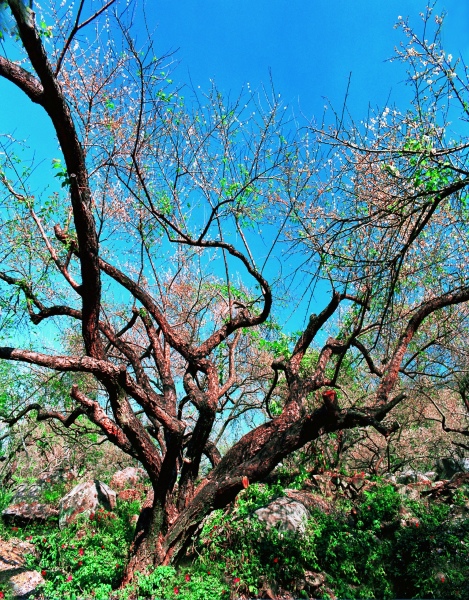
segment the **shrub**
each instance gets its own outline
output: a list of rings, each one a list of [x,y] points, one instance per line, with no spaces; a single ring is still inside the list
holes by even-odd
[[[130,522],[131,515],[139,513],[139,504],[135,502],[118,502],[116,513],[111,513],[101,509],[88,518],[82,518],[62,530],[49,528],[46,533],[44,527],[28,528],[23,529],[23,535],[29,532],[29,537],[37,549],[38,557],[28,556],[28,566],[41,572],[45,580],[43,592],[46,598],[93,597],[97,599],[108,599],[112,589],[116,587],[122,575],[127,558],[128,548],[133,536],[134,527]]]

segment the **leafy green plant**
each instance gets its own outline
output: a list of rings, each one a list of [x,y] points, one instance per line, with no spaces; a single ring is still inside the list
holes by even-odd
[[[396,533],[392,566],[396,582],[395,589],[397,594],[402,595],[401,589],[408,595],[414,597],[441,598],[468,598],[469,589],[469,520],[465,518],[455,518],[451,513],[450,506],[443,504],[433,503],[428,506],[415,502],[410,504],[416,518],[412,526],[400,528]]]
[[[50,487],[44,489],[41,495],[44,502],[51,504],[55,504],[66,494],[67,490],[65,483],[61,482],[50,486]]]
[[[31,529],[26,537],[36,548],[38,557],[31,555],[26,558],[29,567],[40,571],[45,580],[43,591],[46,598],[59,598],[93,597],[98,599],[107,600],[121,578],[127,557],[128,548],[133,535],[134,526],[131,522],[131,516],[139,512],[139,502],[118,502],[115,514],[101,509],[87,518],[80,519],[63,530],[55,529]],[[22,535],[29,531],[25,528]]]
[[[208,598],[215,600],[226,600],[230,597],[228,591],[229,587],[223,578],[223,571],[220,565],[208,565],[202,561],[196,561],[190,568],[182,570],[178,573],[173,567],[165,566],[159,566],[150,575],[138,575],[138,598],[145,598],[152,597],[159,598],[169,598],[177,596],[179,600],[204,600]]]

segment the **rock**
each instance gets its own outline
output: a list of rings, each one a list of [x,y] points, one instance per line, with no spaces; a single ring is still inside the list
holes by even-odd
[[[397,483],[406,485],[410,483],[415,483],[417,480],[417,474],[416,472],[412,470],[408,470],[399,474],[397,477]]]
[[[462,461],[466,461],[466,459],[459,461],[451,457],[447,457],[438,459],[435,469],[437,473],[439,479],[450,479],[457,473],[461,472],[465,472],[469,469],[466,468],[467,463]]]
[[[316,509],[328,515],[331,511],[331,503],[326,501],[321,495],[306,491],[302,490],[298,490],[286,489],[284,494],[289,498],[298,502],[302,504],[310,511]]]
[[[417,488],[406,485],[398,485],[396,489],[397,492],[402,496],[407,498],[411,500],[419,500],[420,498],[420,493],[418,489]]]
[[[95,480],[95,481],[82,483],[76,486],[60,500],[60,512],[59,527],[62,528],[74,521],[80,515],[90,515],[95,512],[99,505],[109,511],[114,509],[116,505],[116,493],[102,482]]]
[[[48,471],[41,473],[37,479],[38,482],[44,482],[51,485],[68,482],[73,480],[77,478],[78,474],[74,469],[68,469],[61,467],[59,467],[52,471]]]
[[[134,489],[123,489],[125,490],[120,490],[117,495],[117,497],[121,500],[128,501],[139,500],[140,498],[140,493],[138,490]]]
[[[2,517],[5,522],[24,525],[32,521],[44,522],[48,520],[55,519],[59,517],[59,511],[49,505],[36,502],[30,503],[23,502],[11,505],[2,511]]]
[[[70,481],[76,477],[75,473],[73,471],[62,468],[58,468],[53,471],[47,471],[38,476],[34,483],[23,483],[12,489],[14,503],[27,502],[41,502],[44,491],[50,488],[51,486]]]
[[[145,476],[145,472],[142,468],[128,467],[120,471],[117,471],[113,476],[109,484],[111,488],[116,489],[123,489],[127,486],[135,486],[138,482],[143,481]]]
[[[31,594],[35,595],[38,591],[37,588],[45,583],[45,582],[40,572],[34,571],[24,571],[11,577],[9,581],[12,589],[12,593],[13,597],[18,599],[29,598]]]
[[[12,538],[8,541],[0,540],[0,573],[11,571],[13,572],[23,568],[24,559],[27,554],[35,554],[35,548],[33,544]]]
[[[35,549],[33,544],[15,539],[11,539],[7,541],[0,540],[0,587],[9,586],[12,592],[13,598],[20,599],[29,598],[31,594],[35,594],[38,586],[45,582],[42,577],[37,571],[27,571],[23,568],[26,554],[35,554]]]
[[[29,502],[37,502],[41,500],[42,496],[45,486],[45,482],[38,482],[34,484],[26,483],[21,484],[16,488],[12,490],[14,503]]]
[[[309,517],[309,513],[306,507],[302,503],[287,497],[282,497],[275,500],[265,507],[255,511],[255,514],[261,522],[265,523],[267,529],[276,528],[281,532],[293,532],[304,533],[306,522]]]
[[[326,578],[323,573],[318,573],[309,571],[305,571],[304,575],[305,581],[308,587],[312,590],[316,589],[325,583]]]
[[[432,480],[425,474],[418,472],[417,473],[417,484],[423,485],[426,486],[431,486],[432,482]]]

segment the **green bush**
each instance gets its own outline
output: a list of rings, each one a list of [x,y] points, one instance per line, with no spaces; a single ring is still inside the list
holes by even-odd
[[[396,595],[406,594],[410,597],[443,598],[469,598],[469,519],[451,516],[449,506],[442,504],[431,504],[428,508],[420,503],[413,503],[412,508],[417,519],[412,527],[400,528],[396,533],[392,564],[394,573]]]
[[[63,530],[39,528],[23,528],[23,534],[30,533],[25,537],[35,545],[38,557],[28,556],[28,566],[41,572],[45,580],[43,592],[46,598],[58,598],[93,597],[99,600],[107,600],[113,588],[117,586],[122,575],[127,559],[128,549],[133,536],[134,528],[130,521],[130,517],[139,512],[139,504],[135,502],[118,502],[116,512],[112,513],[101,509],[87,518],[81,518]]]
[[[125,590],[115,591],[123,572],[134,530],[129,518],[140,511],[138,502],[119,502],[115,514],[100,509],[90,518],[80,520],[61,531],[54,525],[15,527],[14,535],[31,541],[36,547],[38,557],[28,556],[28,566],[42,572],[46,582],[43,591],[46,598],[95,598],[99,600],[137,598],[177,598],[183,600],[223,600],[243,594],[254,598],[268,587],[273,591],[288,590],[297,598],[311,596],[304,587],[305,571],[326,573],[326,587],[315,591],[316,598],[328,598],[327,586],[340,598],[452,598],[469,599],[469,520],[464,517],[456,518],[446,504],[405,501],[390,485],[379,483],[364,494],[360,502],[353,504],[349,501],[336,502],[329,513],[314,511],[304,534],[289,534],[266,528],[252,513],[283,493],[280,486],[251,485],[228,510],[214,512],[206,521],[198,538],[192,543],[192,557],[179,568],[159,567],[144,575],[138,575],[136,582]],[[412,516],[404,526],[400,522],[403,503]],[[463,490],[456,495],[458,505],[468,502]],[[0,503],[8,504],[9,496],[0,491]],[[460,513],[464,516],[464,508],[459,506]]]

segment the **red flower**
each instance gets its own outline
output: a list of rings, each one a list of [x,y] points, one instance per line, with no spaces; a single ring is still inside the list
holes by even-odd
[[[89,518],[89,520],[93,520],[95,516],[95,515],[94,513],[90,513]]]
[[[190,576],[191,575],[187,573],[185,576],[185,581],[188,582],[189,582],[191,578]]]
[[[445,577],[443,576],[442,577],[441,575],[440,580],[443,584],[445,581]]]
[[[2,599],[6,596],[4,596],[4,592],[0,591],[0,599]]]
[[[47,571],[45,570],[41,570],[41,574],[44,578],[46,575]]]
[[[66,580],[67,582],[72,581],[73,578],[72,575],[69,575]]]
[[[173,589],[175,595],[178,595],[179,593],[179,589],[178,587],[174,587],[174,591]]]
[[[83,561],[78,561],[77,565],[78,563],[78,566],[82,566],[83,565]]]
[[[278,563],[279,561],[279,560],[276,556],[273,560],[274,563]]]
[[[206,574],[211,575],[211,572],[209,571],[206,572],[208,573]]]
[[[66,548],[66,545],[64,544],[62,544],[61,548],[64,549]]]
[[[101,547],[103,550],[105,546],[103,545]]]
[[[233,577],[233,583],[235,583],[235,584],[240,582],[240,578],[239,577],[235,577],[234,579]]]
[[[80,548],[78,552],[80,556],[83,556],[84,554],[84,549],[82,548]]]
[[[246,489],[249,487],[249,480],[247,476],[243,476],[242,480],[242,484],[245,490]]]

